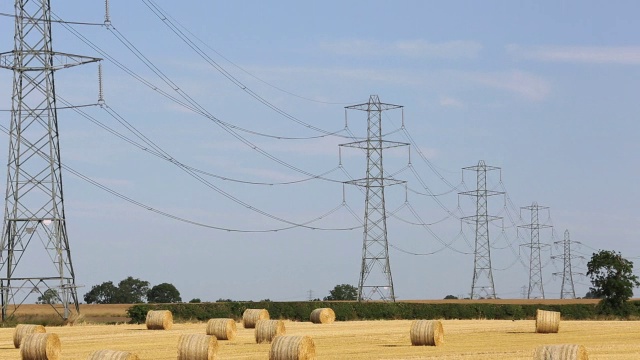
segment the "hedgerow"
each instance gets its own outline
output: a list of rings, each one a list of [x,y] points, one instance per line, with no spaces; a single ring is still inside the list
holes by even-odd
[[[316,308],[329,307],[333,309],[338,321],[361,320],[422,319],[475,319],[518,320],[535,318],[536,309],[560,311],[564,320],[585,320],[598,318],[596,304],[537,305],[532,304],[445,303],[439,304],[415,303],[354,302],[322,301],[289,302],[223,302],[201,303],[157,304],[142,304],[134,305],[127,310],[132,323],[144,323],[148,310],[171,310],[175,321],[205,321],[212,318],[232,318],[236,320],[240,320],[245,309],[252,308],[263,308],[268,310],[272,319],[286,319],[296,321],[309,321],[310,312]],[[640,302],[630,302],[631,317],[640,317]]]

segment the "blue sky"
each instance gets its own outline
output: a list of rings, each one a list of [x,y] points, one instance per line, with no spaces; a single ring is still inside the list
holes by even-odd
[[[159,211],[214,227],[245,230],[271,230],[305,222],[338,210],[310,224],[323,229],[359,227],[364,213],[364,195],[356,188],[340,184],[347,179],[365,177],[365,156],[356,149],[339,151],[339,144],[352,141],[345,127],[344,106],[366,102],[375,93],[383,102],[404,105],[404,123],[412,141],[401,131],[402,113],[386,113],[383,126],[392,141],[413,142],[411,148],[385,152],[385,171],[409,185],[387,189],[388,235],[396,296],[401,299],[436,299],[469,293],[473,268],[473,232],[457,218],[476,211],[471,200],[456,193],[475,188],[474,175],[460,170],[481,161],[502,168],[502,183],[497,173],[490,174],[489,187],[507,191],[511,203],[496,196],[489,201],[489,213],[507,218],[490,227],[496,292],[502,298],[518,298],[528,281],[527,233],[517,236],[506,212],[518,218],[519,208],[536,202],[550,209],[539,217],[555,229],[541,231],[541,242],[560,241],[568,228],[577,253],[588,256],[596,249],[612,249],[637,262],[638,217],[638,135],[640,48],[637,2],[553,1],[518,2],[498,1],[326,1],[309,4],[297,1],[111,1],[111,31],[103,26],[72,26],[89,42],[151,84],[152,90],[107,59],[103,63],[105,101],[109,107],[178,162],[226,178],[262,183],[292,182],[322,174],[333,181],[315,179],[288,185],[251,185],[205,176],[209,187],[172,164],[119,139],[72,110],[59,111],[63,163],[112,189]],[[363,230],[316,230],[298,228],[275,232],[246,233],[217,230],[174,220],[116,198],[68,172],[64,176],[67,223],[80,296],[102,281],[118,281],[130,275],[155,283],[175,283],[184,298],[301,300],[326,296],[336,283],[358,284]],[[89,65],[55,73],[58,95],[77,106],[97,102],[97,66]],[[55,16],[70,21],[103,23],[103,1],[52,1]],[[52,30],[57,51],[104,57],[60,24]],[[559,298],[561,263],[551,260],[561,249],[551,245],[543,251],[545,296]],[[236,85],[179,38],[145,4],[157,4],[197,47],[236,81]],[[253,132],[236,131],[236,137],[219,124],[160,95],[160,90],[175,97],[186,94],[217,119]],[[139,139],[98,106],[82,109],[96,120],[141,143]],[[115,37],[119,33],[174,84],[170,87]],[[357,136],[366,136],[366,120],[361,112],[348,112],[348,129]],[[2,51],[13,49],[13,19],[0,18]],[[11,72],[0,72],[0,108],[10,108]],[[588,279],[575,277],[577,296],[586,294]],[[257,101],[249,92],[265,100],[288,118]],[[575,259],[576,272],[584,271],[586,260]],[[405,205],[405,199],[421,216],[417,220]],[[407,166],[409,159],[428,190]],[[3,4],[0,12],[13,13],[11,4]],[[9,113],[3,112],[2,123],[9,124]],[[313,129],[342,133],[335,137]],[[268,134],[292,140],[261,136],[254,133]],[[418,195],[430,190],[436,197]],[[424,227],[413,223],[438,223]],[[4,137],[0,149],[8,149]]]

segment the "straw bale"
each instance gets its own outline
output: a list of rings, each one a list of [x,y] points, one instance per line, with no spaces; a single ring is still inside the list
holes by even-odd
[[[255,328],[255,325],[258,320],[266,320],[270,319],[269,312],[265,309],[246,309],[243,313],[243,324],[244,328]]]
[[[32,333],[23,337],[20,348],[21,360],[60,360],[61,344],[58,336],[53,333]]]
[[[536,321],[535,325],[536,329],[536,333],[558,333],[559,329],[560,319],[561,312],[548,311],[537,309],[536,314]]]
[[[207,324],[206,334],[214,336],[219,340],[233,340],[236,336],[237,329],[235,321],[233,319],[225,318],[219,318],[215,319],[210,319]]]
[[[26,335],[34,333],[46,333],[45,327],[41,325],[23,324],[18,324],[15,329],[13,336],[13,343],[15,348],[19,348],[21,341]]]
[[[258,320],[255,327],[255,337],[256,343],[271,343],[276,336],[285,335],[286,331],[284,323],[282,320]]]
[[[284,335],[282,336],[278,336],[273,339],[270,349],[269,356],[269,360],[312,360],[316,359],[315,350],[315,345],[312,338],[308,336],[290,336]]]
[[[437,320],[417,320],[412,322],[410,332],[410,337],[412,345],[419,345],[438,346],[444,344],[444,333],[441,321]]]
[[[588,354],[584,346],[572,344],[563,344],[559,345],[548,345],[540,346],[535,349],[533,360],[588,360]]]
[[[188,334],[186,335],[181,335],[178,345],[178,360],[215,360],[217,357],[218,343],[215,336],[199,334]]]
[[[329,324],[335,322],[335,312],[330,308],[319,308],[313,310],[310,315],[310,322],[317,324]]]
[[[147,329],[152,330],[168,330],[172,327],[173,323],[173,319],[172,314],[169,310],[151,310],[147,312],[146,321],[146,325]]]
[[[136,354],[125,351],[107,350],[99,350],[91,353],[87,360],[139,360],[139,358]]]

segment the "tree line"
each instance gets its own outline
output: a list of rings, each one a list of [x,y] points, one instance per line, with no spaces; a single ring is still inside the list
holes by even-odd
[[[605,250],[601,250],[593,254],[587,265],[587,274],[590,278],[592,284],[586,297],[599,298],[598,313],[624,316],[630,313],[628,301],[633,295],[633,288],[640,286],[639,277],[633,274],[633,262],[622,257],[619,252]],[[174,285],[169,283],[164,283],[150,287],[150,283],[130,276],[115,285],[111,280],[92,287],[90,291],[84,295],[84,301],[88,304],[133,304],[146,302],[151,303],[177,303],[182,302],[180,293]],[[346,300],[356,300],[358,289],[350,284],[341,284],[335,286],[323,300],[327,301]],[[60,302],[60,297],[55,289],[48,289],[39,297],[37,302],[43,304],[54,304]],[[189,303],[199,303],[201,299],[192,299]],[[231,299],[221,299],[216,302],[231,302]],[[445,299],[458,298],[449,294]],[[320,301],[319,298],[312,301]]]
[[[177,303],[182,302],[180,293],[174,285],[169,283],[163,283],[150,287],[150,282],[129,276],[121,281],[116,285],[111,281],[104,282],[98,285],[92,286],[91,290],[84,295],[84,301],[88,304],[132,304],[148,302],[149,303]],[[37,304],[57,304],[62,302],[61,298],[57,290],[50,288],[43,292],[37,299]],[[199,302],[199,299],[195,299],[190,302]]]
[[[101,284],[93,286],[90,291],[84,295],[84,301],[88,304],[129,304],[149,302],[150,303],[175,303],[182,302],[180,293],[174,285],[169,283],[163,283],[150,287],[150,282],[129,276],[121,281],[116,285],[111,281],[104,282]]]

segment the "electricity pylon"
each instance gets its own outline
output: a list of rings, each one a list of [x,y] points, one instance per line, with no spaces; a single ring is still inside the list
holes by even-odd
[[[367,167],[366,178],[349,181],[346,183],[364,187],[366,192],[361,271],[358,287],[358,301],[369,300],[395,301],[395,296],[389,258],[384,190],[385,186],[395,185],[405,182],[385,177],[383,169],[383,149],[409,145],[410,144],[383,140],[382,133],[382,112],[387,110],[402,109],[403,106],[381,103],[377,95],[371,95],[367,103],[344,107],[345,109],[366,111],[368,116],[367,139],[340,145],[340,146],[357,148],[365,150],[367,155]]]
[[[50,300],[62,306],[52,306],[63,319],[68,319],[72,307],[79,313],[78,300],[66,226],[62,181],[54,72],[69,67],[99,61],[100,59],[70,54],[54,52],[52,48],[52,28],[50,0],[15,0],[15,24],[14,51],[0,53],[0,67],[13,70],[13,84],[4,221],[0,247],[0,273],[1,313],[3,322],[9,317],[32,295],[51,296]],[[40,243],[45,248],[36,254],[36,248]]]
[[[564,240],[555,242],[554,244],[563,244],[563,255],[554,256],[551,258],[561,258],[563,261],[563,273],[554,273],[554,275],[558,275],[562,274],[561,299],[576,299],[573,277],[573,273],[571,263],[572,259],[577,258],[583,258],[580,256],[571,255],[571,244],[580,242],[571,241],[569,230],[565,230],[564,235]]]
[[[534,201],[531,206],[520,208],[531,212],[531,224],[521,225],[518,227],[530,229],[530,243],[525,245],[525,246],[530,248],[529,282],[527,297],[528,299],[535,298],[545,299],[542,275],[541,248],[542,247],[539,234],[541,228],[548,228],[552,226],[539,223],[539,210],[544,209],[550,209],[547,207],[540,206]]]
[[[477,176],[477,190],[458,193],[462,195],[474,196],[476,199],[476,215],[465,217],[462,220],[475,224],[475,237],[474,268],[470,299],[486,298],[496,299],[496,295],[492,271],[490,250],[489,225],[490,221],[501,219],[502,218],[488,215],[488,197],[491,196],[505,194],[502,192],[487,190],[487,171],[500,170],[500,167],[487,166],[483,160],[480,160],[477,166],[463,168],[463,170],[468,170],[475,171]]]

